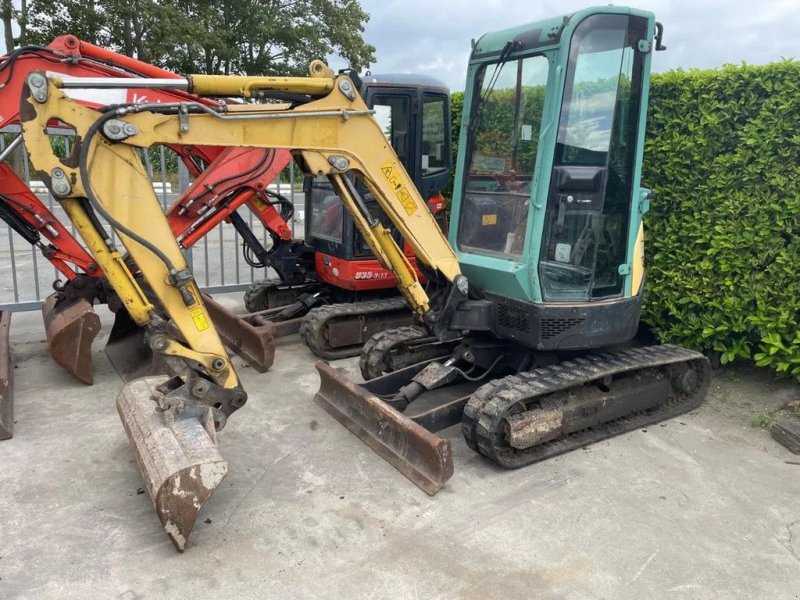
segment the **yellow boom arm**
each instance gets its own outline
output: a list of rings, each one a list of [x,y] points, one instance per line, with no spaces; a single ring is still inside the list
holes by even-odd
[[[317,98],[294,108],[267,104],[229,105],[217,111],[191,102],[178,105],[132,105],[103,113],[72,101],[58,86],[66,83],[47,80],[39,73],[29,76],[21,112],[24,137],[34,165],[65,206],[71,206],[70,214],[85,240],[136,323],[145,325],[153,308],[116,251],[94,233],[80,199],[91,198],[128,231],[115,227],[133,260],[186,341],[186,346],[168,340],[169,352],[201,362],[223,387],[230,388],[238,382],[192,279],[186,279],[187,267],[159,206],[137,150],[157,144],[178,144],[282,148],[290,150],[309,175],[327,175],[380,263],[395,274],[399,288],[420,317],[430,310],[429,298],[388,229],[369,215],[347,173],[354,173],[369,190],[420,260],[452,283],[461,275],[456,257],[397,156],[348,77],[334,75],[323,63],[316,61],[310,65],[311,78],[192,76],[193,89],[207,95],[238,94],[248,96],[264,89],[310,95]],[[54,119],[70,124],[78,133],[73,156],[63,161],[52,152],[45,126]]]

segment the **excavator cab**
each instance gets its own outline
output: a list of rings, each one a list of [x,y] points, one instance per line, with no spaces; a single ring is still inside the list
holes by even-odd
[[[636,245],[649,191],[639,186],[654,22],[644,14],[596,11],[566,29],[559,20],[543,24],[544,38],[534,39],[531,29],[512,36],[502,43],[496,34],[482,37],[474,49],[468,77],[462,142],[466,150],[459,157],[450,240],[457,252],[462,270],[472,284],[497,296],[501,307],[491,328],[498,334],[540,349],[590,348],[627,341],[637,330],[642,281],[641,241]],[[557,41],[557,50],[546,49]]]
[[[447,218],[442,190],[447,186],[450,174],[450,114],[449,91],[445,84],[433,78],[419,75],[375,75],[367,74],[360,87],[361,95],[374,113],[374,117],[442,229],[447,231]],[[306,221],[305,242],[316,250],[316,274],[323,281],[342,291],[342,299],[353,300],[353,294],[383,290],[389,295],[396,295],[392,273],[379,265],[364,238],[359,231],[326,177],[309,178],[305,182]],[[392,230],[397,244],[403,244],[402,237],[368,190],[358,183],[358,189],[371,213]],[[413,262],[413,253],[407,245],[404,252]]]

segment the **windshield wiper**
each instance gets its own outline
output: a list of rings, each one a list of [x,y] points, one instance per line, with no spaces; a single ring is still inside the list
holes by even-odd
[[[468,131],[471,136],[480,120],[483,112],[484,107],[489,96],[493,90],[502,71],[507,61],[507,57],[511,54],[512,50],[517,47],[520,43],[514,40],[508,40],[504,46],[500,54],[499,59],[491,76],[487,88],[481,96],[477,111],[468,123]]]

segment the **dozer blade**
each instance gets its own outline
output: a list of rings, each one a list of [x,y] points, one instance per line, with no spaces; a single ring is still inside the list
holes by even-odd
[[[274,326],[270,323],[256,326],[235,314],[205,294],[203,300],[216,329],[225,345],[232,351],[243,358],[249,365],[259,372],[266,372],[273,364],[276,344]]]
[[[205,409],[202,414],[183,414],[173,417],[171,413],[160,410],[153,398],[156,386],[166,381],[167,377],[148,377],[131,382],[124,387],[117,400],[117,408],[135,455],[140,470],[160,521],[177,550],[182,552],[199,513],[227,473],[227,464],[217,449],[213,422],[210,409]]]
[[[49,351],[55,362],[80,380],[88,384],[93,384],[93,368],[91,350],[92,342],[101,329],[100,318],[94,311],[91,303],[82,298],[69,302],[63,302],[57,305],[57,294],[52,294],[43,302],[42,311]]]
[[[321,361],[315,364],[322,381],[314,401],[430,496],[435,494],[454,473],[451,441],[440,438],[353,382],[342,372]]]
[[[0,440],[10,439],[13,435],[14,422],[13,409],[13,363],[10,346],[10,331],[11,311],[0,311]]]

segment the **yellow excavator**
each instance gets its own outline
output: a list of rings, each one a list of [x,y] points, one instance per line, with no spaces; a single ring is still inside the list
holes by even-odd
[[[433,431],[460,422],[468,445],[500,465],[513,468],[690,410],[701,402],[709,383],[709,363],[701,354],[671,346],[619,348],[636,333],[644,278],[641,218],[652,194],[639,183],[651,54],[661,47],[661,28],[648,12],[609,5],[485,36],[474,45],[467,80],[450,236],[447,240],[347,74],[335,74],[319,60],[311,63],[309,77],[194,76],[146,83],[150,87],[180,88],[207,97],[279,98],[291,104],[221,104],[216,108],[192,102],[122,105],[94,111],[71,100],[64,88],[129,85],[129,81],[63,79],[30,73],[22,96],[21,118],[24,138],[36,170],[62,204],[135,322],[147,330],[147,344],[171,366],[174,377],[140,379],[126,385],[117,399],[118,409],[159,517],[175,546],[182,551],[198,513],[226,473],[227,466],[216,448],[215,434],[247,399],[159,206],[137,151],[158,143],[285,148],[308,176],[326,176],[379,261],[396,276],[397,285],[418,318],[418,326],[377,334],[363,349],[361,371],[372,380],[359,386],[325,363],[317,363],[323,382],[316,401],[423,489],[432,494],[453,474],[451,444]],[[71,157],[59,160],[50,147],[45,128],[52,119],[72,126],[78,139]],[[429,283],[423,287],[387,221],[413,249]],[[128,253],[124,257],[103,230],[101,219],[117,232]],[[380,205],[380,216],[369,211],[369,195]]]
[[[101,88],[130,85],[130,81],[86,78],[64,80],[38,72],[30,73],[22,92],[21,125],[33,166],[65,210],[134,322],[145,329],[150,349],[170,366],[174,377],[137,379],[124,387],[116,403],[159,517],[175,546],[182,551],[198,513],[226,473],[227,466],[216,448],[215,435],[231,414],[243,406],[248,398],[214,327],[197,286],[167,224],[137,151],[158,143],[193,144],[192,140],[215,139],[223,146],[288,148],[308,175],[327,175],[381,262],[392,269],[405,296],[423,312],[429,311],[428,299],[414,271],[388,228],[368,216],[350,173],[359,175],[421,259],[455,278],[459,265],[435,220],[414,187],[385,136],[348,76],[335,74],[322,62],[314,61],[308,78],[276,77],[194,76],[181,80],[147,80],[148,86],[185,89],[207,97],[293,97],[293,104],[223,104],[216,109],[194,102],[119,105],[101,110],[87,108],[72,100],[65,90],[70,87]],[[45,129],[54,119],[71,126],[78,136],[71,156],[61,160],[53,151]],[[113,245],[105,227],[114,229],[128,253],[124,254]]]

